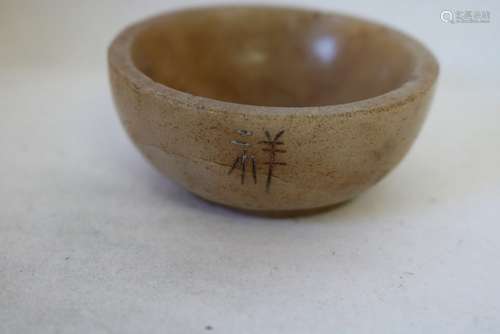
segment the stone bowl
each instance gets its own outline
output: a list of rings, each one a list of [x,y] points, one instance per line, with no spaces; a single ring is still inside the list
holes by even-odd
[[[327,207],[351,199],[379,181],[402,160],[416,138],[429,107],[438,73],[438,63],[428,49],[411,37],[380,24],[348,16],[302,9],[256,6],[252,7],[214,7],[183,10],[164,14],[132,25],[119,34],[110,46],[108,54],[110,79],[115,103],[128,134],[145,157],[161,172],[196,195],[219,204],[260,213],[291,215]]]

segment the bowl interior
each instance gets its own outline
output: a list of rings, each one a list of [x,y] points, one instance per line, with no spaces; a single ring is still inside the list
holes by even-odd
[[[220,100],[251,105],[293,107],[329,105],[347,103],[380,95],[399,87],[411,77],[416,62],[400,34],[382,26],[347,17],[303,10],[268,8],[213,8],[177,12],[157,18],[140,30],[132,45],[132,55],[135,65],[145,74],[155,81],[184,92]]]

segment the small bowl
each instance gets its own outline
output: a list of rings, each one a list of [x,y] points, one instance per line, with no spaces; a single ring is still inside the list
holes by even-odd
[[[140,150],[161,172],[190,191],[208,200],[236,208],[272,214],[297,214],[330,206],[351,199],[383,178],[406,154],[418,133],[428,110],[438,72],[437,60],[422,44],[407,35],[379,24],[348,16],[302,9],[263,7],[215,7],[177,11],[146,20],[128,27],[111,43],[108,54],[110,79],[115,102],[126,131]]]

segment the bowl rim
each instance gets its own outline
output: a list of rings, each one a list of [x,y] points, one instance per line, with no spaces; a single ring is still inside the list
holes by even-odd
[[[178,8],[145,18],[127,26],[114,38],[108,49],[108,71],[117,71],[127,78],[132,86],[139,92],[143,94],[151,94],[186,107],[204,111],[249,115],[255,114],[292,115],[342,115],[356,113],[369,113],[387,110],[416,100],[420,96],[433,89],[439,73],[439,64],[435,56],[425,45],[415,38],[397,29],[370,19],[346,14],[335,11],[312,7],[288,5],[216,5],[196,6]],[[265,9],[294,11],[338,17],[344,19],[356,21],[384,29],[407,47],[414,57],[415,61],[414,67],[407,80],[399,86],[385,93],[368,98],[345,103],[314,106],[270,106],[246,104],[215,99],[185,92],[155,81],[137,67],[132,57],[132,46],[138,34],[152,25],[170,16],[191,11],[222,10],[233,10]]]

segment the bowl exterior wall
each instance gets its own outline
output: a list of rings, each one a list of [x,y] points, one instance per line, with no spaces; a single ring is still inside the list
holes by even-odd
[[[244,209],[270,212],[274,211],[305,210],[329,206],[352,198],[377,182],[396,166],[408,151],[415,139],[425,118],[433,93],[433,88],[402,101],[388,102],[383,108],[357,110],[354,103],[350,112],[317,112],[317,108],[306,108],[302,113],[250,113],[230,112],[202,105],[203,99],[193,98],[187,103],[171,96],[158,94],[151,90],[144,90],[130,82],[127,76],[110,64],[109,71],[114,100],[122,122],[132,140],[143,154],[158,170],[190,191],[206,199],[229,206]]]

